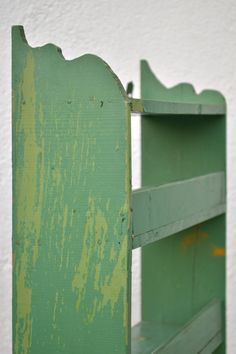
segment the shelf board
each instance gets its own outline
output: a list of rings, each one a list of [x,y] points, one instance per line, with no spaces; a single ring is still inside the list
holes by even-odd
[[[132,192],[132,204],[133,214],[132,218],[133,238],[133,248],[141,247],[145,245],[181,231],[222,214],[225,212],[225,174],[222,172],[218,172],[186,180],[170,183],[156,187],[145,187]]]
[[[173,102],[155,100],[140,99],[136,99],[130,98],[131,113],[139,113],[143,115],[202,115],[221,116],[226,114],[226,110],[225,105],[221,104],[209,104],[195,103]]]
[[[177,325],[146,322],[141,322],[132,328],[132,354],[174,354],[178,353],[185,354],[194,354],[198,353],[205,354],[211,354],[222,342],[222,323],[221,302],[218,300],[214,300],[204,308],[188,322],[184,325]]]
[[[173,335],[175,333],[179,330],[180,326],[176,325],[166,324],[162,324],[142,321],[136,325],[132,328],[132,349],[131,354],[149,354],[153,352],[153,350],[157,349],[162,342],[167,342]]]

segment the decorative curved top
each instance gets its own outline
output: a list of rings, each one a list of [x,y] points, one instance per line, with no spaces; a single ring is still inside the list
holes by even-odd
[[[13,353],[43,353],[46,344],[49,353],[71,353],[77,350],[83,354],[94,351],[94,343],[87,338],[99,336],[98,327],[103,330],[103,341],[96,340],[97,353],[130,352],[128,346],[130,313],[128,305],[129,279],[131,273],[126,273],[130,262],[131,235],[130,220],[130,143],[129,108],[123,87],[108,65],[95,55],[86,55],[70,61],[64,59],[60,49],[51,44],[31,49],[26,40],[22,27],[13,27],[12,81],[13,97],[12,131],[13,141],[13,190],[14,198],[13,225],[14,274],[13,287]],[[117,324],[117,330],[111,332],[109,318]],[[45,279],[51,284],[45,292]]]
[[[46,62],[54,65],[56,72],[57,86],[59,85],[60,77],[60,72],[67,67],[68,80],[74,81],[80,79],[83,85],[76,85],[77,92],[76,93],[77,98],[88,100],[86,99],[93,97],[93,100],[100,102],[106,100],[110,100],[115,101],[120,97],[126,102],[130,104],[131,111],[146,114],[199,114],[224,115],[226,109],[225,100],[222,94],[213,90],[205,90],[197,94],[193,86],[187,83],[182,83],[170,88],[165,87],[156,77],[152,71],[147,61],[141,60],[141,95],[142,99],[133,99],[128,96],[120,80],[112,70],[109,65],[96,55],[86,54],[74,59],[70,60],[65,59],[61,49],[55,45],[50,43],[43,46],[34,48],[30,47],[26,39],[23,26],[13,26],[12,30],[13,44],[13,51],[20,47],[29,50],[30,48],[36,57],[40,52],[40,65],[42,65],[43,59],[47,57]],[[51,69],[49,68],[41,73],[41,77]],[[74,75],[75,69],[79,75]],[[172,105],[167,107],[167,102]],[[60,84],[64,83],[63,78]],[[14,54],[13,56],[13,66],[14,64]]]
[[[191,84],[187,83],[182,83],[177,85],[170,88],[165,87],[155,76],[146,60],[141,60],[141,80],[142,86],[141,90],[142,92],[141,96],[144,99],[158,100],[168,102],[191,103],[206,104],[210,104],[225,105],[225,101],[224,96],[220,92],[213,90],[205,90],[198,94],[196,92],[194,88]]]
[[[82,81],[89,82],[88,90],[86,90],[86,86],[83,85],[81,94],[85,97],[89,95],[99,96],[103,96],[109,99],[117,97],[118,91],[122,97],[126,100],[128,99],[124,88],[119,79],[107,63],[97,56],[92,54],[86,54],[74,59],[70,60],[65,59],[61,49],[55,45],[50,43],[39,47],[32,47],[28,44],[23,26],[13,26],[12,29],[13,51],[20,47],[24,48],[32,51],[36,57],[40,52],[42,62],[44,57],[51,58],[47,61],[53,65],[57,62],[59,70],[58,74],[62,68],[61,65],[67,66],[68,74],[68,78],[73,71],[75,65],[77,66],[78,76]],[[13,59],[14,61],[14,54]]]

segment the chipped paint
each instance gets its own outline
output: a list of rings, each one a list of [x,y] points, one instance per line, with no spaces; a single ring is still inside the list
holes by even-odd
[[[87,280],[88,282],[90,267],[89,269],[90,260],[96,250],[98,251],[102,260],[104,244],[103,246],[101,239],[104,238],[104,235],[107,231],[107,225],[104,217],[100,209],[95,212],[95,199],[89,196],[88,205],[88,210],[86,214],[86,220],[84,230],[84,236],[82,249],[79,264],[76,268],[75,274],[73,278],[72,285],[73,290],[76,290],[77,296],[76,307],[78,311],[83,300],[85,296],[87,288]],[[100,271],[98,266],[95,273],[95,286],[98,287],[99,277],[99,273]]]
[[[208,233],[202,230],[201,230],[199,226],[192,228],[191,232],[184,236],[181,242],[181,245],[184,250],[186,250],[192,246],[196,243],[201,239],[207,238],[208,237]]]
[[[57,291],[55,295],[55,298],[53,312],[53,316],[52,325],[54,329],[55,329],[57,325],[56,322],[56,311],[57,309],[59,296],[58,291]]]
[[[113,261],[114,263],[117,259],[117,253],[113,244],[112,247],[110,251],[110,258],[109,258],[111,262]]]
[[[99,207],[95,212],[95,199],[89,196],[88,206],[88,210],[86,216],[86,221],[84,231],[84,236],[82,249],[80,259],[79,265],[77,266],[75,274],[73,278],[72,285],[73,290],[76,290],[77,294],[77,298],[76,307],[79,311],[80,304],[84,297],[85,296],[87,281],[89,274],[89,264],[91,256],[97,255],[100,263],[95,266],[94,279],[94,285],[95,289],[99,289],[99,284],[101,263],[104,257],[105,245],[105,239],[108,230],[108,226],[104,214]]]
[[[61,255],[60,266],[60,270],[62,269],[64,257],[65,246],[66,236],[66,229],[68,221],[68,206],[66,205],[64,209],[63,219],[62,230],[62,234],[60,248]]]
[[[22,98],[21,114],[16,127],[18,135],[24,137],[23,144],[24,165],[28,168],[23,168],[19,164],[16,174],[16,191],[18,198],[18,206],[16,210],[17,219],[16,230],[17,234],[23,236],[19,241],[23,245],[20,257],[16,260],[16,294],[18,301],[21,305],[16,307],[16,336],[15,349],[16,353],[27,354],[29,351],[32,329],[31,309],[32,299],[32,291],[29,276],[29,271],[32,267],[32,263],[35,264],[38,254],[36,250],[38,246],[38,241],[40,230],[40,209],[36,207],[38,202],[37,195],[38,188],[37,173],[37,161],[39,150],[36,142],[35,125],[35,98],[34,73],[34,60],[32,51],[29,51],[26,59],[25,68],[23,74],[22,86],[18,89],[22,92],[18,95]],[[25,193],[28,189],[29,193]]]
[[[103,352],[128,351],[130,310],[129,303],[130,287],[129,257],[131,253],[129,236],[130,218],[129,214],[130,192],[130,132],[127,128],[130,124],[130,114],[116,78],[107,66],[99,59],[92,56],[71,62],[67,62],[58,56],[58,51],[53,45],[32,49],[26,43],[19,45],[19,32],[15,36],[13,81],[14,93],[13,131],[15,144],[14,151],[17,158],[14,162],[14,196],[16,203],[14,211],[14,297],[13,301],[14,325],[13,341],[15,354],[25,354],[43,352],[46,343],[51,353],[63,352],[68,353],[70,348],[78,347],[83,352],[89,352],[92,343],[85,338],[87,332],[96,339],[97,327],[104,328],[104,341],[98,341],[98,351]],[[113,95],[110,104],[104,104],[101,111],[99,95]],[[95,81],[91,87],[91,67],[93,73],[92,77],[105,78],[105,84]],[[95,91],[91,96],[96,100],[89,103],[87,97],[89,90]],[[109,330],[111,324],[116,323],[117,330],[112,334]],[[24,69],[22,55],[28,57]],[[48,64],[53,68],[48,71]]]
[[[92,305],[92,309],[91,312],[88,312],[87,317],[87,323],[93,323],[95,317],[98,310],[97,307],[97,302],[98,302],[97,298],[95,298]]]
[[[92,237],[94,228],[94,224],[95,202],[92,197],[89,197],[88,204],[88,210],[86,215],[86,219],[84,231],[84,235],[82,248],[79,265],[76,268],[74,276],[72,282],[72,288],[77,294],[76,307],[77,311],[79,311],[81,303],[84,297],[86,290],[86,286],[88,275],[89,263],[91,255],[91,247],[88,246],[90,242],[89,237]]]
[[[111,310],[111,314],[113,317],[115,308],[121,295],[123,298],[124,313],[123,318],[124,326],[127,327],[128,315],[128,303],[126,291],[128,278],[127,271],[127,260],[128,236],[124,237],[119,246],[119,252],[115,251],[114,244],[106,246],[106,237],[108,237],[108,224],[105,215],[99,207],[95,212],[95,202],[94,198],[90,197],[88,203],[88,210],[86,215],[86,219],[83,243],[79,264],[73,277],[72,286],[77,295],[76,306],[78,312],[89,291],[89,284],[90,274],[94,274],[93,288],[98,294],[98,298],[92,302],[87,313],[87,321],[92,322],[97,314],[101,312],[105,307],[110,306]],[[110,256],[109,260],[113,263],[111,275],[105,274],[101,274],[102,263],[104,259],[104,254],[106,247],[110,247]],[[121,229],[121,233],[123,234],[122,226],[124,221],[122,217],[114,229],[114,235]],[[91,260],[94,259],[94,268],[91,268]],[[124,207],[120,214],[123,215]]]
[[[214,246],[213,248],[212,246],[212,252],[213,256],[217,257],[221,257],[225,256],[225,248],[223,247],[218,247]]]
[[[31,309],[32,303],[32,289],[26,284],[27,272],[29,264],[28,265],[27,253],[29,249],[29,243],[25,243],[25,250],[21,257],[20,262],[19,260],[19,265],[17,265],[18,272],[17,277],[16,293],[18,297],[19,301],[19,306],[16,307],[16,331],[15,352],[17,353],[27,354],[29,351],[31,339],[32,329]]]
[[[102,264],[96,264],[95,268],[94,281],[94,288],[95,290],[99,290],[100,288],[99,283],[100,279],[101,265]]]
[[[126,261],[127,253],[127,238],[124,238],[121,244],[121,247],[119,255],[113,271],[111,276],[105,283],[101,288],[101,293],[103,297],[102,302],[102,307],[108,305],[106,304],[111,304],[112,313],[114,312],[115,304],[117,303],[119,296],[123,289],[124,290],[125,290],[127,281],[127,265]]]

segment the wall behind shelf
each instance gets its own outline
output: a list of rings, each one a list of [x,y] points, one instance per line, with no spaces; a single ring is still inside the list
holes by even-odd
[[[10,26],[16,24],[24,25],[28,41],[33,47],[53,42],[62,48],[64,56],[69,59],[91,52],[100,56],[109,64],[125,86],[128,80],[133,80],[135,84],[135,96],[139,97],[139,61],[142,57],[147,59],[156,75],[168,86],[184,81],[193,83],[198,92],[205,88],[214,88],[221,91],[226,96],[228,107],[228,237],[227,245],[228,259],[227,281],[228,285],[227,295],[228,299],[228,354],[234,354],[236,350],[236,308],[234,300],[236,296],[236,167],[236,114],[236,50],[235,46],[236,26],[236,2],[232,0],[214,2],[210,0],[172,0],[168,1],[154,0],[145,1],[131,0],[124,2],[116,0],[65,1],[55,0],[33,0],[13,1],[1,0],[0,7],[0,44],[1,48],[0,63],[0,139],[1,143],[0,166],[0,283],[0,300],[1,304],[0,317],[0,353],[11,354],[11,76],[11,47]],[[132,138],[133,154],[133,187],[140,186],[140,121],[136,115],[132,121],[133,134]],[[140,271],[139,250],[135,250],[133,262],[133,324],[141,318],[139,308],[140,302]]]

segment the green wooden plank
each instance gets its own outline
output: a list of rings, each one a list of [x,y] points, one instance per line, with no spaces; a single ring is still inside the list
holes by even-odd
[[[160,346],[160,343],[166,342],[172,338],[174,334],[176,334],[180,328],[180,325],[176,324],[164,323],[148,322],[142,321],[134,326],[132,329],[132,339],[131,354],[151,354],[156,348]]]
[[[184,326],[175,324],[145,322],[141,322],[132,329],[132,354],[174,354],[178,353],[185,354],[194,354],[198,353],[211,354],[222,342],[222,318],[221,305],[220,301],[215,300],[203,309],[189,321]]]
[[[131,112],[136,113],[140,113],[144,115],[146,114],[151,115],[149,114],[160,115],[176,115],[174,116],[183,115],[192,115],[196,116],[203,115],[218,116],[218,115],[222,116],[226,113],[224,104],[219,105],[209,104],[192,103],[172,102],[167,102],[155,100],[151,100],[131,99],[130,104],[131,108]]]
[[[58,48],[50,44],[37,48],[30,48],[25,39],[22,27],[13,27],[13,201],[13,349],[14,354],[27,354],[122,353],[130,354],[130,297],[131,237],[130,214],[130,109],[124,89],[110,68],[100,59],[92,55],[86,55],[71,61],[65,60]]]
[[[169,342],[164,344],[155,350],[154,349],[153,354],[172,354],[176,353],[187,354],[193,354],[200,353],[203,349],[204,352],[209,354],[216,349],[222,342],[222,336],[221,332],[222,326],[222,320],[221,305],[220,301],[216,300],[209,305],[201,311],[182,328]],[[214,347],[212,345],[212,339],[214,339]],[[217,336],[217,342],[215,339]],[[209,349],[208,347],[209,342]]]
[[[218,333],[207,343],[207,345],[198,353],[203,354],[212,354],[215,350],[222,342],[223,338],[222,331]]]
[[[214,298],[219,298],[224,304],[225,298],[225,215],[220,215],[172,236],[164,238],[142,248],[142,321],[173,323],[185,323],[193,317],[203,306]],[[225,170],[225,121],[224,117],[215,120],[212,115],[195,117],[186,115],[178,119],[174,116],[143,115],[142,120],[142,187],[157,186],[210,174]],[[220,93],[207,90],[197,95],[191,85],[181,84],[169,89],[165,88],[156,78],[144,60],[141,65],[141,98],[145,100],[216,105],[225,105],[224,97]],[[221,354],[225,353],[224,343],[214,353]]]
[[[225,212],[225,174],[220,172],[183,181],[171,183],[157,187],[147,187],[139,189],[133,192],[132,197],[132,206],[133,214],[132,218],[133,230],[133,248],[143,246],[149,243],[183,230],[221,214]]]

